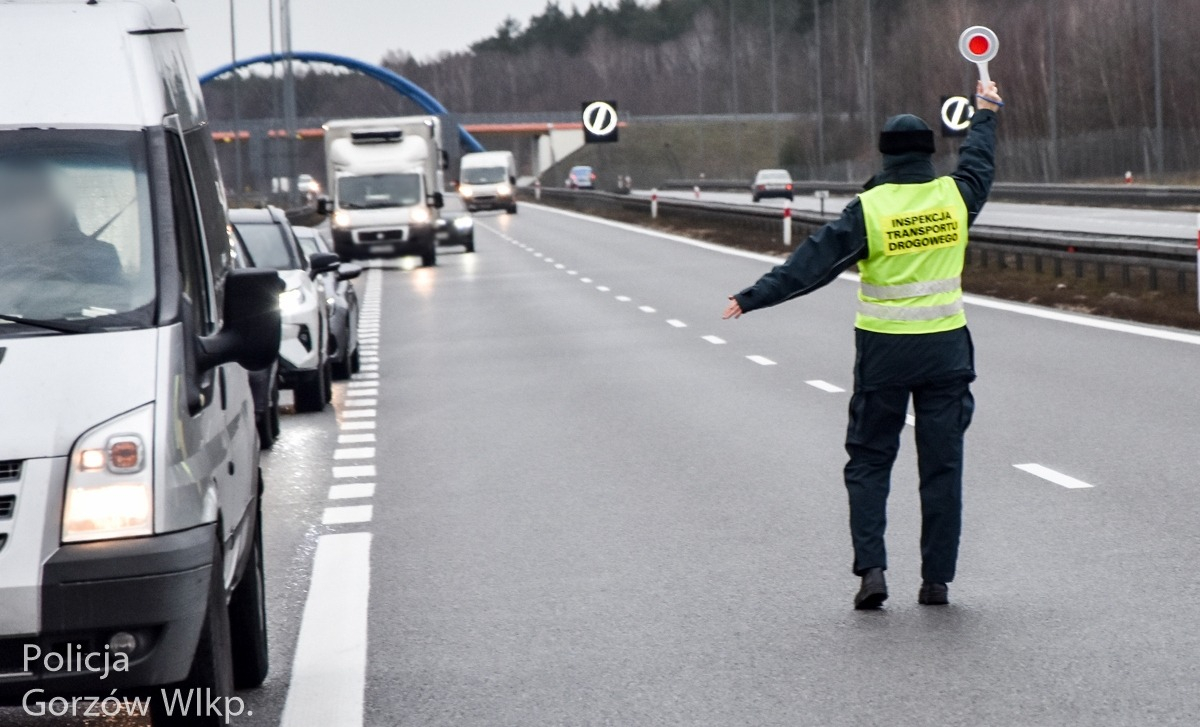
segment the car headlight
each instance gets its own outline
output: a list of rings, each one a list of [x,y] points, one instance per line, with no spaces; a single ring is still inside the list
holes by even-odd
[[[339,209],[334,212],[332,219],[333,226],[343,228],[350,226],[351,222],[351,218],[348,211]]]
[[[507,196],[511,195],[513,190],[510,184],[506,183],[501,183],[497,185],[496,190],[497,195],[502,196]]]
[[[469,230],[473,227],[473,220],[471,217],[463,215],[454,219],[453,224],[456,230],[461,232]]]
[[[428,208],[424,207],[415,207],[411,210],[410,217],[410,221],[415,224],[427,224],[432,220],[432,216]]]
[[[468,184],[461,184],[459,188],[459,192],[461,196],[466,197],[472,197],[474,193],[473,187]]]
[[[298,287],[286,290],[279,295],[280,309],[283,312],[296,309],[303,305],[305,298],[303,291]]]
[[[71,452],[62,525],[62,542],[74,542],[141,536],[153,534],[153,441],[154,405],[149,404],[104,423],[81,436]]]

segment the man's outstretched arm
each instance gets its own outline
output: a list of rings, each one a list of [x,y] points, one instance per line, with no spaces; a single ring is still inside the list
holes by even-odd
[[[811,292],[824,286],[867,255],[865,225],[860,203],[856,198],[848,204],[839,218],[819,229],[793,252],[789,258],[766,274],[755,284],[730,297],[730,303],[722,316],[726,319],[739,317],[744,313],[771,306]]]

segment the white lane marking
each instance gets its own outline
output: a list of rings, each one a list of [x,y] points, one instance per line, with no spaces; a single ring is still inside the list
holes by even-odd
[[[347,533],[320,536],[317,542],[311,579],[292,665],[291,678],[279,727],[361,727],[363,723],[367,647],[371,533]]]
[[[561,264],[556,264],[555,267],[557,269],[561,269],[559,270],[565,269],[565,265]]]
[[[340,429],[345,430],[372,430],[376,429],[376,421],[343,421],[340,425]]]
[[[578,275],[578,272],[573,270],[569,270],[568,269],[567,274],[573,276]]]
[[[362,355],[360,358],[360,365],[363,363],[379,363],[381,359],[377,356],[367,355]]]
[[[375,388],[357,388],[349,390],[345,393],[345,397],[353,397],[376,396],[378,395],[379,390],[376,386]]]
[[[673,327],[678,328],[686,328],[687,324],[679,320],[675,319],[670,319],[666,321],[666,322]]]
[[[545,256],[541,253],[535,252],[533,253],[534,257],[536,257],[541,258]]]
[[[652,307],[648,306],[639,306],[639,310],[646,313],[655,313],[657,310]]]
[[[544,262],[548,263],[552,263],[554,262],[553,258],[546,257],[544,260]]]
[[[378,381],[350,381],[346,385],[351,388],[373,388],[378,386]]]
[[[726,341],[717,336],[713,335],[706,335],[702,336],[702,340],[709,342],[711,344],[718,345],[722,345],[726,344]]]
[[[768,358],[758,355],[749,355],[745,357],[751,361],[760,365],[767,366],[771,366],[776,365],[776,362]]]
[[[361,371],[366,372],[373,372],[378,371],[378,364],[363,364],[360,368]]]
[[[334,450],[334,460],[349,460],[370,459],[375,457],[376,451],[374,447],[360,447],[356,448],[342,448]]]
[[[376,436],[372,433],[368,433],[364,434],[343,434],[338,436],[337,443],[341,444],[372,443],[376,442]]]
[[[593,282],[591,278],[580,278],[580,282],[582,283],[589,284]]]
[[[371,398],[365,398],[363,399],[348,399],[344,402],[344,406],[349,407],[375,407],[377,404],[377,399]]]
[[[597,286],[597,290],[601,292],[609,292],[610,288],[606,286]]]
[[[372,372],[361,372],[352,375],[352,380],[379,379],[379,374]]]
[[[915,416],[911,414],[907,414],[905,418],[906,425],[913,427],[916,427],[916,421]]]
[[[1039,464],[1030,463],[1012,465],[1018,469],[1068,489],[1082,489],[1091,488],[1095,487],[1092,485]]]
[[[988,298],[967,293],[963,298],[966,303],[1011,313],[1103,330],[1200,346],[1200,334],[1196,334],[1123,322],[1097,317],[1086,316]],[[735,249],[638,226],[574,212],[533,204],[539,210],[575,218],[607,226],[671,241],[727,255],[775,264],[782,262],[786,258]],[[838,279],[855,283],[859,282],[859,275],[844,272]]]
[[[823,380],[810,380],[805,382],[808,385],[828,393],[842,393],[846,390],[842,388]]]
[[[346,466],[334,466],[332,469],[334,478],[340,479],[364,477],[376,477],[376,467],[373,465],[348,465]]]
[[[627,302],[631,301],[631,298],[627,296],[619,295],[614,298],[619,302]]]
[[[345,506],[329,507],[324,510],[322,524],[327,525],[350,524],[370,522],[373,516],[373,505],[357,505],[355,506]]]
[[[376,409],[363,409],[361,410],[351,410],[342,412],[341,415],[344,418],[367,418],[374,419],[376,415]]]
[[[328,499],[338,500],[343,499],[348,499],[369,498],[374,496],[376,484],[371,482],[363,483],[351,483],[334,485],[330,488]]]

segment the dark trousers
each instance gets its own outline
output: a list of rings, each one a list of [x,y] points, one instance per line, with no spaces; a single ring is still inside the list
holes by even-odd
[[[859,574],[871,567],[887,567],[885,542],[886,508],[892,471],[911,395],[915,417],[922,517],[921,539],[922,577],[927,581],[950,583],[955,575],[961,527],[963,460],[963,439],[974,412],[974,401],[969,388],[973,375],[947,371],[947,376],[921,382],[857,388],[851,400],[846,449],[850,458],[844,472],[850,507],[850,522],[854,553],[854,573]],[[861,346],[859,368],[877,363],[864,360]],[[973,360],[972,350],[965,353]]]

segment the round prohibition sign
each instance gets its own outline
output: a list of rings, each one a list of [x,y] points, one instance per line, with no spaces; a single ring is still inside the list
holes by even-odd
[[[960,96],[955,96],[947,99],[943,104],[941,110],[941,118],[946,127],[955,131],[965,131],[970,125],[970,121],[974,114],[974,109],[967,98]]]
[[[591,103],[584,109],[582,117],[584,127],[590,134],[601,137],[610,135],[616,128],[618,124],[618,118],[616,110],[608,103],[603,101],[596,101]]]

